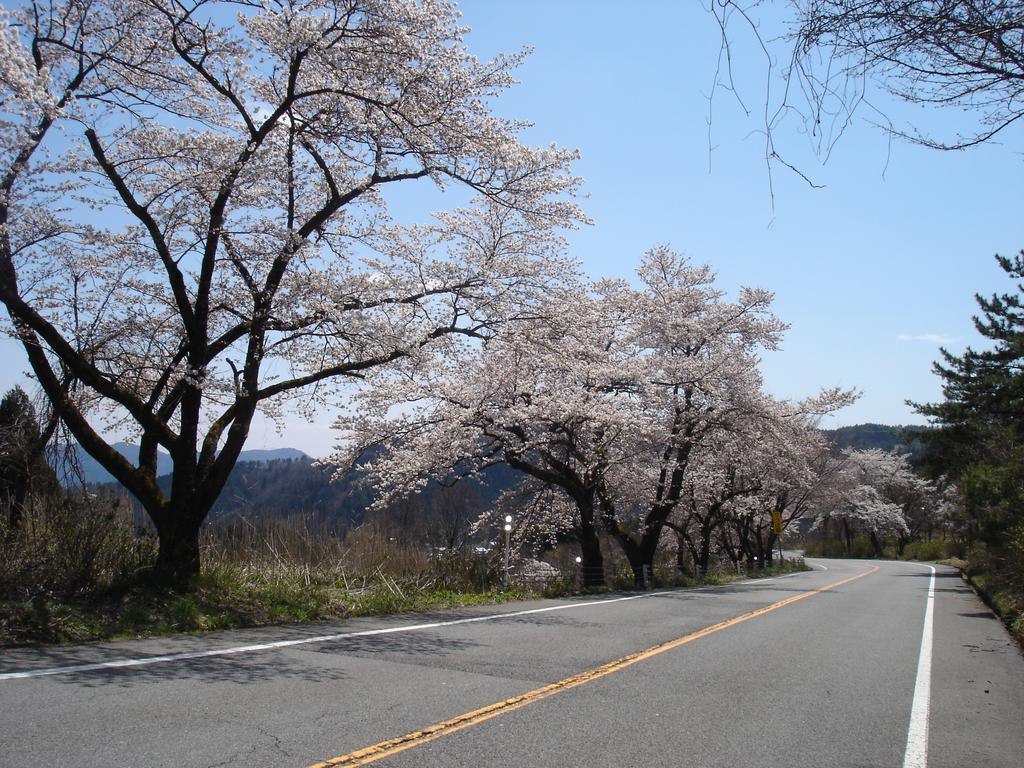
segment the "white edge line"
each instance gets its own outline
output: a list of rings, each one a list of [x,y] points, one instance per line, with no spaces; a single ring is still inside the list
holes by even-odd
[[[392,634],[474,623],[561,610],[613,603],[674,594],[680,591],[703,591],[717,588],[724,585],[710,585],[687,590],[677,590],[646,593],[622,597],[578,602],[547,607],[443,621],[334,634],[215,649],[74,665],[0,673],[0,681],[112,669],[132,668],[156,664],[246,653],[334,641],[352,638]],[[752,579],[745,584],[753,586],[782,578],[801,575],[803,571],[771,579]]]
[[[929,724],[930,714],[930,693],[933,635],[933,620],[935,596],[935,582],[936,570],[933,566],[927,565],[931,572],[928,590],[914,692],[903,764],[903,768],[927,768]]]
[[[541,608],[443,621],[334,634],[215,649],[84,664],[4,673],[0,673],[0,680],[21,679],[71,673],[136,667],[169,662],[230,655],[319,643],[351,638],[391,634],[487,621],[559,610],[632,600],[672,594],[671,592],[657,592],[621,597],[566,604]]]

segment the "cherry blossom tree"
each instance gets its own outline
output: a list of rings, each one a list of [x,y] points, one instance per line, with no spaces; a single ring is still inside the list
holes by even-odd
[[[772,513],[778,511],[785,531],[808,512],[815,492],[822,481],[821,467],[828,450],[824,437],[817,428],[817,414],[841,407],[856,395],[848,392],[831,392],[796,405],[765,397],[759,410],[753,411],[747,419],[739,420],[693,461],[683,500],[667,523],[677,536],[677,553],[680,572],[706,571],[711,567],[713,553],[718,552],[735,564],[745,559],[749,564],[771,561],[777,538],[773,530]]]
[[[691,470],[685,484],[681,500],[665,524],[676,533],[677,540],[677,564],[681,572],[707,573],[711,566],[713,553],[720,547],[735,564],[740,558],[740,550],[728,527],[730,519],[744,508],[742,501],[764,489],[765,477],[750,462],[744,435],[737,431],[725,436],[731,439],[717,441],[691,459]],[[684,555],[689,555],[689,568]]]
[[[775,533],[772,515],[778,512],[783,534],[795,528],[798,522],[813,515],[815,502],[838,470],[839,463],[833,460],[827,439],[818,428],[818,419],[813,416],[799,416],[775,422],[777,427],[771,439],[759,443],[760,450],[752,452],[752,460],[764,481],[759,489],[730,510],[728,526],[740,552],[750,564],[756,560],[771,563],[779,535]]]
[[[512,516],[510,536],[512,551],[512,562],[517,563],[524,557],[531,557],[554,547],[563,540],[572,539],[579,528],[579,511],[568,495],[555,486],[547,485],[526,474],[522,482],[504,490],[492,505],[480,515],[473,525],[473,532],[493,535],[502,531],[507,517]]]
[[[836,520],[842,525],[848,551],[851,545],[851,537],[854,530],[862,531],[868,535],[876,555],[882,555],[881,536],[905,534],[908,530],[902,511],[898,505],[886,501],[876,489],[869,485],[852,485],[842,496],[837,504],[819,515],[818,523],[822,525],[825,521]]]
[[[580,286],[575,289],[570,285],[551,285],[544,301],[482,346],[464,345],[435,360],[432,368],[422,368],[414,378],[395,378],[388,387],[380,383],[361,392],[347,416],[337,421],[343,437],[335,462],[345,468],[372,448],[385,447],[362,465],[378,486],[382,503],[392,494],[405,492],[435,478],[473,474],[493,464],[506,463],[542,484],[559,488],[578,509],[577,536],[580,542],[584,583],[603,583],[602,557],[598,538],[597,487],[602,470],[629,415],[617,409],[612,385],[624,390],[634,386],[626,369],[615,370],[606,342],[619,331],[596,312],[597,306]],[[396,402],[404,406],[394,413]]]
[[[314,414],[348,381],[413,371],[430,349],[459,335],[484,337],[549,276],[552,266],[544,257],[553,232],[580,219],[568,150],[527,148],[517,137],[524,124],[494,116],[489,105],[509,85],[519,54],[481,63],[466,51],[456,7],[442,0],[276,0],[234,3],[199,0],[33,0],[0,19],[0,297],[37,380],[78,442],[143,503],[161,541],[155,573],[169,582],[187,579],[199,569],[198,531],[238,457],[258,410],[276,417],[295,402]],[[418,181],[443,189],[456,184],[475,197],[474,207],[439,216],[431,225],[399,227],[388,217],[386,190]],[[139,463],[131,464],[104,437],[119,428],[134,432],[141,444]],[[169,492],[156,484],[157,450],[167,451],[175,463]]]
[[[776,418],[775,404],[761,392],[757,350],[774,347],[784,327],[770,312],[770,293],[745,288],[730,302],[714,285],[712,271],[661,247],[647,253],[637,271],[638,287],[623,281],[598,280],[588,288],[571,279],[534,312],[508,325],[485,344],[441,363],[414,381],[399,381],[390,392],[378,386],[361,395],[356,415],[338,421],[343,435],[337,460],[344,466],[373,446],[388,446],[365,465],[383,491],[403,492],[434,477],[473,472],[501,461],[545,484],[562,490],[576,506],[584,585],[600,584],[604,578],[598,534],[605,532],[621,546],[639,584],[647,579],[665,524],[684,496],[695,455],[714,454],[719,443],[748,424]],[[845,393],[828,392],[814,402],[827,411],[848,399]],[[399,414],[392,406],[405,402]]]
[[[842,454],[838,468],[817,501],[819,509],[815,525],[821,529],[833,521],[840,526],[848,551],[851,545],[853,533],[859,531],[868,537],[877,555],[882,553],[881,537],[895,536],[902,547],[912,533],[907,519],[917,514],[921,508],[934,510],[938,507],[939,493],[933,484],[914,473],[906,456],[877,449],[858,450],[846,449]]]

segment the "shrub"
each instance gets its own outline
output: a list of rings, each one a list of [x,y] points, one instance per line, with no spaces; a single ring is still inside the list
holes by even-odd
[[[869,538],[862,536],[854,536],[848,548],[845,541],[834,539],[827,539],[807,542],[805,549],[805,554],[810,557],[851,558],[873,558],[878,557]]]
[[[930,561],[941,560],[962,555],[962,545],[950,539],[937,540],[914,542],[909,543],[905,546],[903,554],[904,559],[924,561]]]
[[[105,496],[77,496],[51,497],[34,505],[22,529],[5,531],[0,522],[0,597],[15,599],[30,599],[38,595],[68,595],[83,594],[137,578],[155,556],[155,543],[151,537],[136,535],[129,510],[117,498]]]

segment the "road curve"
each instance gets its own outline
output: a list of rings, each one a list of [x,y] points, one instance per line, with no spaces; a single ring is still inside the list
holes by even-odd
[[[1024,657],[1005,631],[951,569],[910,563],[821,560],[814,571],[785,578],[700,589],[547,601],[301,628],[277,628],[75,647],[0,652],[0,766],[61,765],[92,766],[310,766],[317,763],[394,766],[787,766],[1020,767],[1024,748]],[[921,649],[929,601],[933,633],[923,717],[921,705]],[[924,726],[923,754],[913,756],[914,731],[911,719]]]

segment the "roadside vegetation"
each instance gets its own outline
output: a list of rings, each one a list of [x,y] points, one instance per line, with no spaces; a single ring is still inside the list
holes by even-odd
[[[131,507],[113,496],[79,497],[69,493],[34,501],[18,531],[0,523],[0,645],[46,642],[68,642],[374,615],[497,602],[538,594],[544,584],[502,588],[494,558],[480,553],[440,558],[396,540],[390,530],[373,521],[340,535],[296,520],[244,522],[208,527],[201,540],[204,571],[185,587],[167,587],[151,577],[157,543],[151,530],[136,526]]]
[[[502,551],[438,554],[401,540],[382,516],[340,534],[299,520],[239,522],[208,527],[202,539],[204,570],[187,588],[167,588],[149,578],[156,545],[152,534],[135,527],[130,507],[115,497],[93,497],[76,504],[63,495],[59,504],[29,504],[26,525],[15,534],[0,522],[0,646],[75,642],[292,623],[304,623],[363,616],[415,612],[577,593],[582,585],[565,551],[552,552],[550,559],[565,563],[565,571],[539,560],[514,558],[509,583],[503,584]],[[749,576],[731,569],[717,570],[701,578],[680,576],[659,567],[652,584],[682,586],[699,583],[722,583]],[[632,579],[625,561],[603,590],[632,586]],[[754,577],[801,569],[803,564],[792,563],[784,568],[760,569],[748,575]]]
[[[406,612],[519,599],[538,590],[516,586],[502,590],[492,559],[481,555],[438,559],[392,541],[385,531],[369,523],[342,536],[287,523],[235,524],[208,528],[201,541],[205,570],[186,587],[168,588],[150,578],[156,543],[151,533],[134,527],[131,515],[110,499],[91,499],[90,504],[110,510],[97,515],[96,509],[49,507],[31,516],[32,525],[3,540],[0,565],[0,645],[42,642],[72,642],[107,638],[185,632]]]

